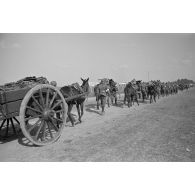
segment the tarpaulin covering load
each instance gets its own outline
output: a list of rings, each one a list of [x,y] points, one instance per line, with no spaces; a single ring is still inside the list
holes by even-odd
[[[22,100],[28,91],[34,86],[38,84],[46,84],[50,83],[48,81],[45,77],[37,77],[37,79],[34,75],[33,77],[27,77],[16,82],[11,82],[4,85],[0,86],[0,104],[4,104],[9,102],[13,102],[18,100]]]
[[[34,77],[26,77],[22,79],[17,81],[18,82],[13,82],[7,83],[1,86],[0,87],[0,91],[7,91],[19,89],[26,87],[30,87],[31,85],[40,84],[47,84],[49,83],[47,79],[44,77],[38,77],[32,76]]]

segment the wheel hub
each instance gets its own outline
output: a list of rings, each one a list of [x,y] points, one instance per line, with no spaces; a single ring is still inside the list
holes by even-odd
[[[49,120],[49,119],[53,114],[53,112],[49,109],[44,109],[42,116],[43,119],[45,120]]]

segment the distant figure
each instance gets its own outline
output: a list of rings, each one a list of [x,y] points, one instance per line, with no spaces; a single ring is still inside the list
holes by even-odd
[[[154,83],[155,82],[150,81],[148,85],[148,93],[150,101],[150,105],[153,101],[156,102],[156,98],[157,92],[156,91],[156,87]]]
[[[115,101],[115,105],[117,105],[117,99],[118,87],[115,85],[117,85],[116,81],[115,83],[113,79],[109,79],[110,93],[111,101],[112,105],[113,105]]]
[[[55,81],[51,81],[50,84],[51,85],[55,87],[57,86],[57,82]]]

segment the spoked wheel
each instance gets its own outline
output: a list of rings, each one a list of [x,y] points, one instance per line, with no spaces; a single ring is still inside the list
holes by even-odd
[[[20,111],[20,125],[23,133],[26,138],[30,140],[33,144],[41,146],[49,144],[55,142],[60,136],[65,124],[67,115],[67,105],[61,93],[58,89],[53,86],[46,84],[42,84],[36,86],[29,91],[24,98],[21,104]]]

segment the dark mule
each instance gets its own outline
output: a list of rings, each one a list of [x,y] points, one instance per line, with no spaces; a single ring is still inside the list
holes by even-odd
[[[135,84],[137,93],[139,99],[143,98],[142,97],[142,93],[141,88],[142,90],[141,84],[142,86],[141,80],[137,80],[139,81],[136,81],[136,86]]]
[[[139,107],[139,104],[137,94],[136,89],[134,89],[131,82],[130,82],[125,86],[124,91],[124,95],[125,95],[124,100],[124,104],[125,104],[127,99],[128,107],[132,106],[132,101],[136,101]]]
[[[114,80],[113,79],[109,79],[110,92],[110,96],[112,105],[115,103],[116,106],[117,104],[117,95],[118,89],[116,85],[118,83],[114,82]]]
[[[74,119],[71,114],[71,112],[74,104],[75,105],[76,105],[77,110],[79,119],[79,122],[82,122],[81,119],[83,115],[84,111],[84,104],[85,100],[88,95],[90,91],[90,87],[88,81],[89,81],[89,77],[88,79],[82,79],[81,77],[82,82],[83,82],[81,86],[80,87],[78,83],[75,83],[71,85],[62,87],[60,90],[65,99],[66,97],[67,99],[66,101],[68,105],[68,110],[67,114],[72,124],[73,127],[74,125]],[[77,96],[73,99],[68,100],[68,98],[74,97],[72,96]],[[82,94],[84,95],[81,95]]]
[[[164,84],[161,84],[161,87],[160,92],[162,97],[166,96],[165,95],[165,88]]]

